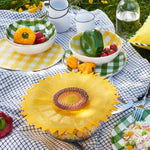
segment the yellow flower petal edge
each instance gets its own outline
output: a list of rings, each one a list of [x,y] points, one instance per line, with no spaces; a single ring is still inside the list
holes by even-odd
[[[43,131],[48,130],[52,133],[58,132],[59,135],[66,132],[72,133],[75,129],[76,130],[83,132],[85,128],[89,130],[94,126],[98,126],[101,121],[108,121],[107,116],[112,116],[111,111],[117,109],[113,106],[119,103],[115,98],[118,98],[117,94],[118,92],[113,84],[103,77],[99,78],[97,74],[90,74],[78,72],[69,72],[71,73],[56,74],[52,77],[48,76],[45,80],[39,80],[39,84],[33,84],[33,88],[28,89],[27,92],[28,94],[23,96],[24,100],[19,104],[22,106],[21,110],[22,110],[21,114],[24,115],[27,120],[27,124],[34,124],[37,129],[41,127]],[[59,91],[63,89],[69,87],[75,87],[83,89],[87,92],[89,97],[88,101],[85,106],[78,110],[73,111],[71,110],[64,110],[54,105],[53,100],[53,96]]]

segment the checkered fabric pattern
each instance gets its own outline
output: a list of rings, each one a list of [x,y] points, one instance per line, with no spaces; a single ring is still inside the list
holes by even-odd
[[[122,52],[120,52],[118,56],[110,62],[106,64],[104,64],[100,66],[96,66],[95,71],[93,72],[97,73],[100,73],[100,76],[104,76],[109,77],[117,73],[122,70],[125,65],[127,60],[125,51],[122,50]],[[63,56],[62,60],[65,65],[67,65],[66,62],[66,61],[68,57],[73,55],[71,51],[70,50],[66,50],[64,55]],[[69,71],[70,70],[72,69],[68,67]],[[79,63],[83,63],[79,61],[78,63],[81,64]],[[75,68],[74,71],[77,71]]]
[[[124,113],[117,114],[110,118],[108,122],[104,122],[100,124],[98,131],[90,138],[75,145],[70,144],[55,139],[45,132],[46,133],[42,133],[40,129],[36,130],[35,131],[34,126],[27,126],[24,118],[20,114],[20,106],[18,103],[23,100],[22,95],[26,95],[26,89],[32,87],[32,84],[37,83],[39,79],[45,79],[46,76],[52,76],[57,73],[69,72],[66,66],[60,62],[50,68],[41,71],[35,72],[29,72],[11,71],[0,69],[0,110],[13,117],[13,129],[11,133],[0,141],[0,149],[5,150],[12,149],[10,150],[19,149],[24,150],[28,149],[45,150],[49,149],[54,150],[64,150],[79,149],[78,146],[82,146],[82,149],[89,150],[111,150],[112,148],[110,139],[112,129],[119,119],[133,110],[132,108]],[[150,65],[147,60],[142,58],[134,49],[130,44],[124,41],[123,49],[126,51],[128,59],[126,65],[121,72],[110,78],[110,81],[116,85],[116,87],[119,91],[120,96],[127,102],[132,97],[133,99],[143,94],[145,91],[150,79]],[[26,12],[20,13],[13,12],[0,10],[0,38],[5,37],[5,32],[6,26],[16,20],[26,18],[39,17],[44,12],[39,12],[35,14],[30,14]],[[101,28],[115,32],[114,27],[112,23],[109,19],[105,13],[100,10],[96,10],[92,12],[95,14],[95,23],[97,28]],[[68,49],[69,40],[76,32],[75,24],[73,19],[72,23],[72,27],[66,32],[61,34],[57,34],[56,43],[61,44],[65,50]],[[75,15],[74,10],[72,13]]]
[[[35,71],[45,69],[55,64],[60,61],[64,52],[63,47],[62,49],[61,45],[54,43],[48,50],[43,53],[42,53],[35,55],[23,55],[14,51],[14,47],[13,49],[9,44],[9,42],[5,39],[4,39],[0,41],[0,64],[1,68],[4,68],[14,70],[22,70],[27,71],[25,70]]]

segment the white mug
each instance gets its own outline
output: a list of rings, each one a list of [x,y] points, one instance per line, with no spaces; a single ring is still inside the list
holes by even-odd
[[[69,12],[69,10],[67,13],[60,17],[54,18],[53,18],[49,16],[48,20],[54,24],[56,28],[57,33],[62,33],[68,30],[71,26],[71,18],[72,16]]]
[[[67,13],[69,8],[69,4],[67,0],[50,0],[50,2],[46,2],[48,1],[43,2],[43,8],[48,12],[50,17],[55,18],[62,16]]]
[[[76,28],[78,33],[81,32],[83,32],[87,30],[91,30],[95,28],[95,24],[94,21],[95,15],[93,13],[87,12],[81,12],[83,13],[78,13],[75,18],[76,24]]]

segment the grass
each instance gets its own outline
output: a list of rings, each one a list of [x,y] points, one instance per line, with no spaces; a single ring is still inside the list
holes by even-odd
[[[101,0],[93,0],[93,4],[89,4],[88,1],[89,0],[68,0],[74,5],[80,7],[84,9],[88,10],[92,11],[90,10],[100,9],[106,13],[110,19],[114,24],[115,26],[116,14],[116,10],[117,6],[120,1],[121,0],[107,0],[108,2],[108,4],[103,4],[99,1]],[[137,0],[138,4],[139,2],[140,8],[140,13],[141,11],[140,16],[141,14],[140,21],[142,25],[148,16],[150,12],[149,10],[150,6],[149,0]],[[134,47],[142,56],[142,57],[146,58],[150,63],[150,50],[141,49],[141,48]]]

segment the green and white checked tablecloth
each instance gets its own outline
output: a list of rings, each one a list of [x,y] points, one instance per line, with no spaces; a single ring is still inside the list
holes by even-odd
[[[115,126],[111,133],[112,133],[111,141],[112,143],[113,150],[124,150],[124,141],[122,137],[123,137],[124,131],[127,128],[136,121],[134,119],[131,112],[130,114],[126,115],[125,117],[121,118]],[[148,121],[149,123],[150,119],[149,121],[150,117],[150,110],[145,110],[141,119],[141,121]]]
[[[117,73],[122,70],[126,63],[127,59],[126,54],[124,50],[123,49],[120,53],[115,59],[108,63],[104,64],[100,66],[96,66],[95,73],[100,73],[100,76],[104,76],[109,77]],[[66,64],[66,60],[69,56],[73,55],[71,51],[70,50],[66,50],[63,56],[62,60],[65,65],[68,65]],[[70,70],[71,70],[71,68],[67,68]],[[79,64],[81,63],[83,62],[79,62]]]

